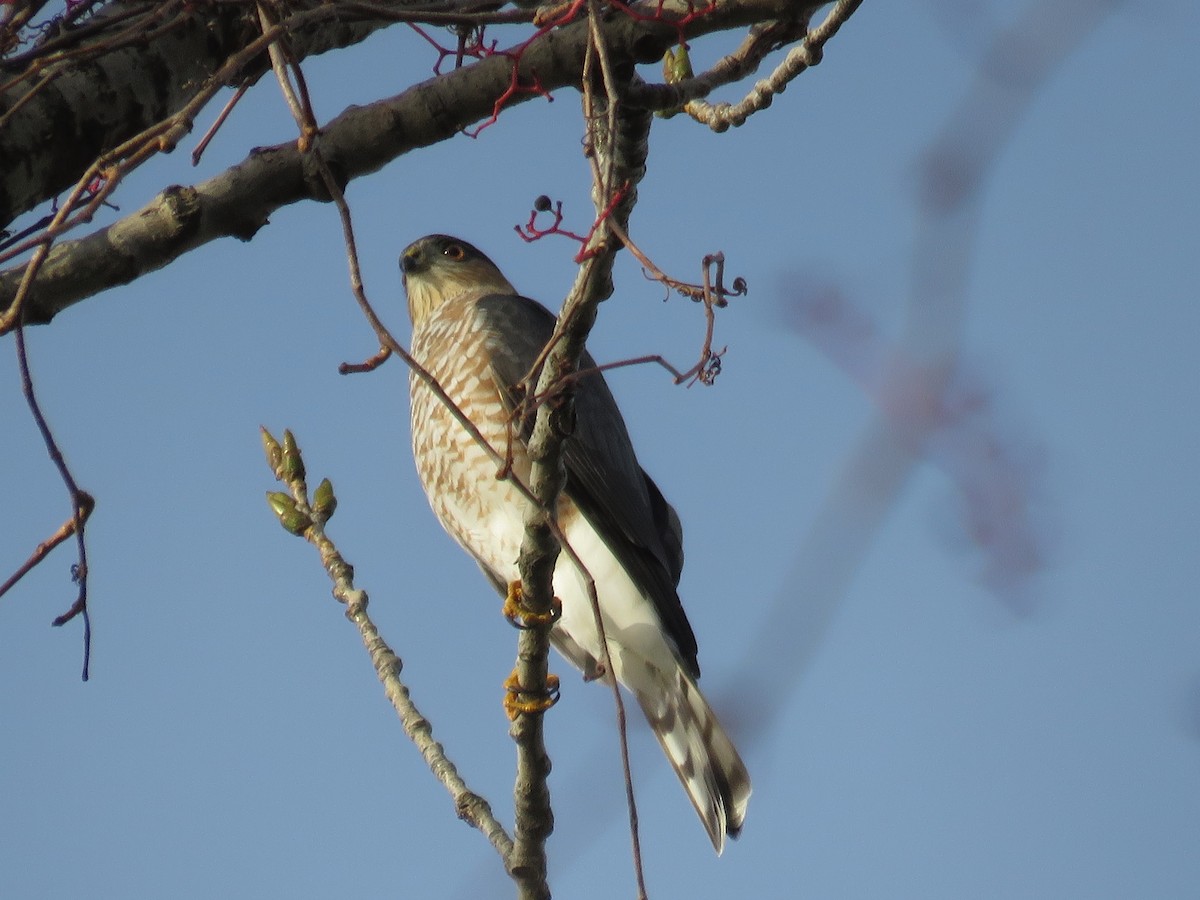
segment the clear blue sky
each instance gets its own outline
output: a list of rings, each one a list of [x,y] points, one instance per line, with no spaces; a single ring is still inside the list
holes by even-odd
[[[641,727],[632,742],[649,887],[653,897],[876,898],[1188,898],[1200,884],[1200,522],[1198,346],[1200,87],[1195,71],[1196,6],[1181,2],[1120,7],[1063,59],[1016,123],[986,176],[966,277],[961,377],[989,402],[914,469],[840,591],[837,557],[797,562],[829,523],[819,512],[872,418],[871,351],[898,336],[914,281],[919,160],[976,79],[980,54],[1011,4],[946,4],[866,4],[827,49],[826,60],[740,130],[716,136],[681,117],[657,125],[633,234],[663,268],[684,276],[718,248],[752,291],[719,314],[717,343],[730,346],[717,386],[684,390],[650,367],[611,376],[643,461],[685,521],[687,560],[681,592],[700,640],[704,686],[741,742],[756,784],[745,833],[718,861],[656,746]],[[397,723],[310,547],[280,530],[262,498],[274,485],[259,452],[258,424],[295,430],[314,478],[331,477],[342,505],[331,525],[417,698],[469,782],[509,821],[513,752],[499,701],[516,645],[489,585],[435,523],[416,481],[408,446],[406,373],[395,363],[370,376],[339,377],[335,367],[375,349],[349,294],[339,224],[332,206],[282,209],[252,242],[214,244],[131,286],[89,300],[28,335],[40,397],[81,483],[100,500],[89,530],[95,643],[91,683],[79,683],[80,629],[48,627],[73,597],[65,548],[0,602],[0,897],[504,897],[512,893],[487,842],[459,822]],[[590,221],[576,95],[515,108],[490,130],[403,158],[350,188],[368,293],[400,335],[408,335],[395,257],[415,236],[449,230],[483,247],[522,291],[557,306],[573,277],[567,241],[525,245],[511,232],[541,192],[565,201],[570,226]],[[610,699],[556,662],[566,687],[547,725],[558,827],[550,843],[552,884],[563,899],[633,896]],[[0,568],[4,576],[67,515],[64,495],[20,399],[11,340],[0,347],[0,454],[7,475],[0,519]],[[689,365],[704,330],[699,309],[662,294],[625,258],[591,346],[606,361],[655,352]],[[322,116],[399,91],[432,63],[419,39],[399,28],[306,68]],[[145,168],[117,197],[128,213],[169,182],[191,183],[295,132],[276,90],[265,80],[238,109],[197,172],[187,168],[188,145]],[[1042,566],[998,588],[978,543],[963,527],[961,491],[963,471],[999,498],[1001,537],[1028,537]],[[824,286],[878,326],[878,344],[801,334],[797,309]],[[1000,74],[1021,71],[1017,45]],[[698,66],[719,51],[700,42]]]

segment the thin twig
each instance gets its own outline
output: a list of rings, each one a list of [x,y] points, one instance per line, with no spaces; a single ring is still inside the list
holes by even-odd
[[[53,549],[76,533],[78,525],[74,512],[50,537],[38,544],[30,556],[0,587],[0,596],[2,596],[43,560]],[[94,507],[94,498],[81,490],[79,498],[83,508],[84,523]]]
[[[69,609],[51,623],[59,627],[79,615],[83,619],[84,631],[82,680],[88,681],[90,668],[91,628],[87,590],[89,577],[85,536],[86,522],[95,506],[94,498],[79,488],[50,429],[36,396],[29,365],[23,324],[18,321],[15,331],[16,348],[23,393],[48,453],[68,491],[72,506],[71,531],[75,537],[77,548],[77,562],[72,568],[73,578],[78,586],[76,599]],[[44,555],[15,577],[23,577]]]
[[[819,27],[808,32],[801,43],[787,54],[784,59],[767,78],[756,83],[744,99],[736,104],[711,104],[702,100],[693,100],[684,106],[685,112],[696,120],[718,132],[742,125],[752,114],[770,106],[775,96],[783,92],[789,83],[807,69],[817,65],[822,59],[824,45],[861,4],[862,0],[838,0]]]
[[[299,450],[286,432],[284,447],[290,446],[295,458],[283,466],[281,456],[271,460],[273,444],[278,454],[279,444],[264,430],[264,443],[277,478],[287,486],[293,502],[288,513],[299,517],[300,534],[318,550],[324,568],[333,584],[333,596],[346,605],[346,617],[356,625],[380,681],[400,720],[405,733],[418,749],[430,770],[451,796],[458,816],[484,834],[503,860],[511,854],[512,840],[484,798],[469,788],[439,742],[435,740],[431,723],[418,709],[401,677],[402,662],[382,637],[367,611],[369,600],[367,592],[355,587],[353,567],[347,563],[324,530],[335,504],[331,485],[324,511],[319,503],[310,501]]]
[[[229,116],[236,105],[242,98],[251,85],[251,79],[246,79],[241,82],[209,128],[198,142],[191,155],[192,166],[198,165],[202,156],[208,145]]]
[[[667,83],[643,84],[635,86],[631,93],[631,99],[658,111],[679,111],[686,102],[706,97],[717,88],[743,79],[755,72],[769,54],[805,35],[807,16],[797,19],[758,24],[751,27],[737,48],[714,63],[711,68],[697,75],[690,74],[680,77],[674,64],[664,67]],[[685,56],[686,65],[684,71],[690,71],[690,60]]]
[[[673,290],[695,301],[703,304],[706,318],[706,331],[698,362],[685,372],[679,372],[662,358],[657,356],[639,358],[639,361],[657,362],[673,373],[677,385],[690,379],[689,386],[697,381],[710,386],[721,371],[721,360],[726,350],[714,351],[712,345],[715,328],[715,308],[728,306],[728,298],[745,295],[748,289],[745,279],[737,276],[730,287],[724,285],[724,258],[721,252],[707,256],[702,260],[702,279],[699,285],[683,282],[666,275],[629,237],[623,228],[613,227],[614,233],[642,264],[647,277],[663,284],[669,292]],[[709,271],[714,265],[716,269],[715,283]]]

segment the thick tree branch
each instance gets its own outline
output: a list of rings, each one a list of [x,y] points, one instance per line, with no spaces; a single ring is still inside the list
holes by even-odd
[[[259,33],[253,3],[211,4],[114,0],[78,28],[56,39],[63,47],[43,55],[0,61],[0,117],[5,121],[0,137],[0,226],[69,187],[95,158],[177,111],[193,96],[195,89]],[[336,15],[336,8],[309,0],[290,4],[293,11],[314,8],[318,13],[292,36],[292,47],[300,58],[355,44],[391,21],[384,19],[349,21]],[[266,68],[265,57],[241,70],[236,81],[260,75]],[[397,8],[415,6],[410,2],[390,4]]]

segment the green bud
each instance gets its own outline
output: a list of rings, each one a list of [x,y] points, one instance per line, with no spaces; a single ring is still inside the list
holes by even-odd
[[[280,516],[280,521],[283,527],[290,533],[297,536],[302,536],[306,530],[312,526],[313,522],[309,517],[296,510],[293,514]]]
[[[285,429],[283,434],[282,453],[282,474],[285,481],[299,480],[305,478],[305,469],[301,454],[294,437],[290,430]]]
[[[330,479],[324,478],[315,490],[312,507],[315,515],[322,521],[326,521],[335,513],[337,502]]]
[[[693,71],[686,45],[681,44],[674,48],[669,48],[664,55],[663,64],[664,79],[668,83],[676,83],[685,79],[693,77]]]
[[[276,491],[266,493],[267,500],[272,510],[277,516],[296,511],[295,501],[288,494]]]
[[[266,497],[270,506],[284,528],[294,535],[302,535],[306,529],[312,525],[311,519],[297,508],[295,502],[288,494],[281,492],[267,492]]]
[[[665,83],[672,84],[693,77],[693,71],[686,45],[681,44],[674,48],[670,48],[665,52],[663,60],[663,71]],[[682,107],[673,108],[656,111],[655,115],[664,119],[670,119],[682,111]]]
[[[263,447],[269,466],[274,473],[279,471],[282,458],[282,450],[278,442],[265,427],[260,426],[261,438]]]

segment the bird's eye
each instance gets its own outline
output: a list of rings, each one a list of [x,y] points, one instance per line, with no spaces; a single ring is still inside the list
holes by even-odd
[[[452,260],[459,261],[465,257],[465,252],[462,246],[455,244],[450,244],[443,249],[443,255]]]

